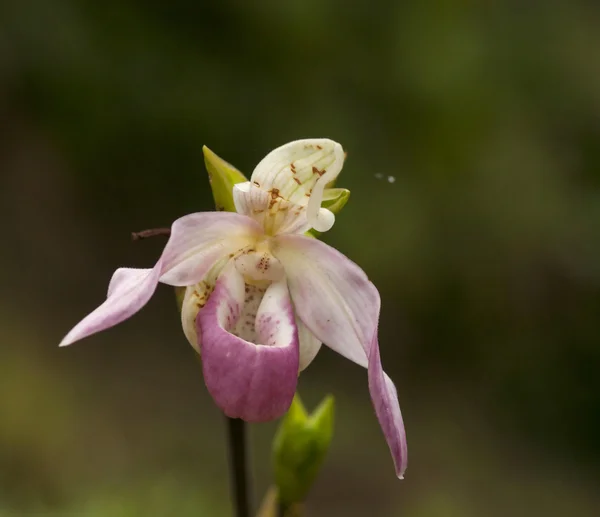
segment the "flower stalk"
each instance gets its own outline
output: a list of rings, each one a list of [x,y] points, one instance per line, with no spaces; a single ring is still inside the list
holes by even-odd
[[[228,429],[229,452],[232,498],[236,517],[250,517],[251,513],[250,480],[247,457],[247,448],[246,425],[244,421],[240,419],[226,417],[226,421]]]

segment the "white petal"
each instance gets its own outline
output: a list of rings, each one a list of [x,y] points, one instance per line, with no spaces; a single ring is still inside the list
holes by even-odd
[[[284,270],[279,260],[270,253],[269,249],[265,246],[257,246],[257,249],[249,249],[237,255],[234,260],[237,269],[248,283],[257,283],[263,285],[270,282],[281,280],[284,276]]]
[[[258,187],[250,182],[234,185],[233,196],[237,212],[252,218],[259,223],[267,234],[272,235],[283,233],[303,233],[308,231],[311,227],[307,219],[307,211],[304,206],[290,202],[281,196]]]
[[[318,203],[313,203],[312,199],[317,199],[313,193],[313,195],[307,207],[307,219],[309,222],[310,226],[319,232],[325,232],[331,229],[335,222],[335,215],[329,210],[325,208],[320,208]]]
[[[297,205],[307,206],[307,218],[310,226],[319,231],[327,231],[333,225],[334,217],[332,213],[321,209],[324,188],[338,176],[343,166],[344,158],[344,152],[340,144],[328,139],[306,139],[288,143],[276,149],[267,155],[256,167],[251,178],[252,183],[272,196],[278,196]]]
[[[256,318],[267,288],[246,283],[244,289],[244,301],[239,318],[231,330],[232,334],[248,342],[259,344],[260,340],[256,326]]]
[[[202,281],[191,286],[186,287],[184,298],[181,308],[181,318],[183,331],[191,346],[200,354],[200,342],[201,336],[198,335],[196,321],[198,313],[205,305],[214,289],[218,276],[227,263],[231,259],[228,257],[218,262],[209,272]]]

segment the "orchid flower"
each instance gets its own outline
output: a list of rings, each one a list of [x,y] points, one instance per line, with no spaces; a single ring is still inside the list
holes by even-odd
[[[303,233],[311,229],[323,233],[334,225],[334,214],[321,206],[325,188],[340,174],[345,156],[341,145],[329,139],[310,139],[291,142],[272,151],[256,166],[250,180],[232,187],[236,212],[206,212],[187,215],[173,222],[169,239],[157,263],[150,269],[118,268],[109,283],[107,300],[76,325],[60,343],[65,346],[124,321],[140,310],[150,299],[159,283],[185,287],[181,316],[184,333],[201,357],[205,383],[214,400],[227,416],[251,422],[268,421],[282,416],[290,406],[295,393],[299,373],[311,363],[323,343],[346,358],[368,369],[368,385],[375,410],[392,455],[398,477],[402,478],[407,461],[405,432],[395,387],[382,368],[377,333],[380,305],[379,292],[357,265],[332,247]]]

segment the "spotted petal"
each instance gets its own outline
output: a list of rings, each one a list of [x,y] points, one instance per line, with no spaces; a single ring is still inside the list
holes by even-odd
[[[223,271],[216,282],[215,288],[204,308],[198,314],[197,322],[198,334],[202,336],[200,346],[205,383],[214,400],[227,416],[251,422],[272,420],[284,414],[290,406],[296,389],[299,364],[299,338],[286,281],[274,282],[266,290],[258,308],[251,334],[257,336],[257,344],[231,333],[237,328],[240,317],[249,317],[244,309],[245,295],[245,281],[231,262]]]
[[[349,359],[368,368],[370,393],[378,418],[395,463],[397,475],[401,478],[407,465],[405,433],[395,387],[382,368],[377,339],[377,330],[380,307],[380,299],[378,291],[358,266],[336,250],[320,241],[299,235],[277,236],[277,244],[272,253],[280,260],[285,270],[292,299],[298,316],[318,340]]]
[[[172,226],[171,237],[163,253],[163,268],[160,282],[174,286],[186,286],[194,284],[202,280],[206,274],[219,259],[252,244],[263,233],[261,227],[252,219],[239,214],[228,212],[206,212],[187,215],[177,220]]]
[[[237,213],[200,213],[184,216],[173,223],[169,240],[159,260],[152,269],[142,269],[120,268],[113,275],[109,287],[106,301],[77,324],[63,339],[59,346],[65,346],[98,332],[109,328],[127,319],[137,312],[149,301],[159,282],[177,286],[190,285],[200,282],[215,263],[224,256],[248,245],[254,237],[262,232],[261,228],[251,219]]]
[[[230,259],[229,257],[225,257],[214,265],[201,282],[186,287],[181,305],[181,321],[184,334],[193,348],[200,354],[200,347],[199,345],[201,338],[197,331],[196,321],[198,313],[206,304],[215,286],[216,281],[221,271]]]
[[[306,207],[306,215],[310,226],[321,232],[329,230],[334,222],[335,218],[332,212],[321,207],[325,187],[337,178],[342,168],[344,160],[344,152],[340,144],[328,139],[307,139],[290,142],[272,151],[258,164],[253,172],[251,179],[252,184],[266,192],[275,199],[281,198],[295,205]]]
[[[249,216],[259,223],[267,234],[272,235],[287,233],[304,233],[312,227],[307,219],[307,212],[306,208],[288,201],[278,194],[271,193],[249,182],[234,185],[233,196],[237,212]]]

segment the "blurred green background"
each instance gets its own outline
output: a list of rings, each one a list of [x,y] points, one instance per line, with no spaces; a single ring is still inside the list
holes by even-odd
[[[162,239],[131,243],[130,231],[168,225],[180,215],[213,208],[202,155],[203,143],[246,173],[272,148],[296,138],[329,137],[343,143],[349,157],[338,183],[354,194],[326,239],[362,266],[380,288],[383,301],[380,341],[385,368],[397,384],[409,438],[409,468],[404,482],[398,481],[370,403],[365,371],[325,349],[300,379],[300,392],[310,409],[328,392],[337,396],[337,430],[330,454],[308,501],[308,516],[473,517],[591,516],[600,514],[600,5],[591,1],[449,1],[303,0],[279,1],[5,0],[0,4],[0,368],[0,516],[229,516],[224,420],[205,390],[195,355],[182,334],[171,289],[161,288],[148,307],[128,322],[64,350],[56,346],[65,333],[104,298],[110,274],[118,266],[150,267],[161,252]],[[269,450],[275,423],[251,428],[256,492],[261,495],[270,483]]]

